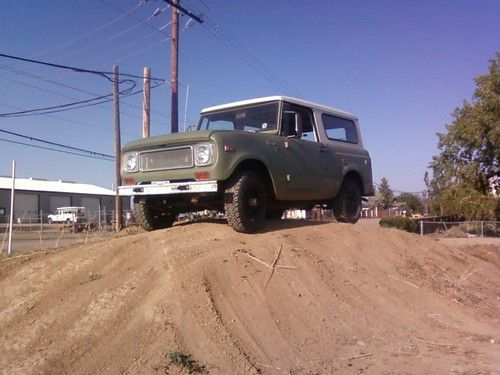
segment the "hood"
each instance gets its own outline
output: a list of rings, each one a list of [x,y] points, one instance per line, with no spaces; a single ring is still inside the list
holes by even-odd
[[[124,151],[140,150],[160,147],[188,144],[208,140],[213,132],[213,130],[204,130],[202,131],[196,131],[161,135],[137,140],[128,143],[121,149]]]

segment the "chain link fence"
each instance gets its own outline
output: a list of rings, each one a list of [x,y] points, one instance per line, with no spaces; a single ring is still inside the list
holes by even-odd
[[[422,220],[419,224],[419,231],[421,235],[436,234],[443,237],[456,238],[490,237],[494,238],[498,238],[500,234],[500,222],[496,221],[470,221],[462,222],[428,221]]]
[[[65,218],[65,221],[59,221],[50,213],[46,214],[42,213],[38,215],[17,215],[12,230],[13,234],[12,239],[12,252],[25,252],[39,250],[47,250],[54,249],[71,244],[91,242],[111,237],[115,235],[115,214],[114,210],[85,212],[84,217],[78,217],[74,220]],[[7,252],[9,225],[8,223],[0,223],[0,253]],[[124,211],[123,216],[123,223],[124,229],[136,224],[131,211]]]

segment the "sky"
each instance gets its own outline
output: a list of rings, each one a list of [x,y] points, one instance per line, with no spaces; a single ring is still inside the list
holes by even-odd
[[[186,124],[196,124],[201,108],[238,100],[271,95],[289,95],[345,110],[358,116],[365,148],[371,153],[374,181],[386,176],[393,189],[412,192],[424,190],[423,176],[429,163],[437,152],[437,132],[443,132],[453,110],[474,93],[474,77],[487,72],[488,62],[500,48],[500,1],[291,1],[282,0],[266,1],[180,0],[185,7],[197,14],[204,13],[205,24],[198,25],[181,16],[179,71],[179,128],[183,128],[186,87],[190,87]],[[158,0],[150,0],[143,4],[136,0],[48,0],[0,0],[0,53],[109,72],[116,63],[121,72],[142,76],[143,67],[150,65],[153,77],[168,78],[170,57],[169,27],[157,31],[170,21],[170,9],[150,18],[157,8],[163,9],[166,4]],[[62,104],[92,97],[91,93],[104,95],[112,91],[111,83],[97,76],[54,69],[0,58],[0,113]],[[102,105],[44,116],[13,118],[0,117],[0,129],[7,130],[108,154],[113,154],[113,114],[111,102]],[[27,147],[0,141],[0,175],[10,175],[11,160],[16,160],[18,176],[91,183],[110,188],[114,180],[114,164],[109,161],[91,159]],[[152,136],[170,132],[170,92],[168,84],[152,90]],[[121,100],[122,144],[141,136],[141,94]],[[28,142],[15,137],[0,133],[0,138]]]

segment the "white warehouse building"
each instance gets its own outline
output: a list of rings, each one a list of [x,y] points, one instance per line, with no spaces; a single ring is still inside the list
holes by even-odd
[[[42,210],[44,215],[55,212],[58,207],[76,206],[80,207],[84,207],[87,212],[109,211],[114,209],[115,191],[94,185],[77,183],[62,180],[56,181],[50,181],[42,179],[28,178],[15,178],[15,196],[14,217],[16,222],[20,222],[38,218]],[[12,180],[11,177],[0,177],[0,222],[5,222],[10,214],[10,204]],[[129,197],[123,197],[123,208],[127,210],[131,207]]]

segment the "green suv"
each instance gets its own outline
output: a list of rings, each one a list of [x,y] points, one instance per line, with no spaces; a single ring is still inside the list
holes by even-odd
[[[122,185],[119,189],[121,195],[133,196],[135,218],[145,230],[154,230],[171,226],[180,213],[204,210],[223,210],[228,223],[238,232],[251,233],[260,229],[267,218],[280,218],[284,210],[292,208],[309,209],[318,205],[332,209],[337,221],[355,223],[360,217],[362,196],[374,195],[370,154],[363,147],[357,118],[351,114],[332,108],[289,97],[274,96],[248,100],[203,109],[196,131],[156,136],[127,143],[122,150]]]

